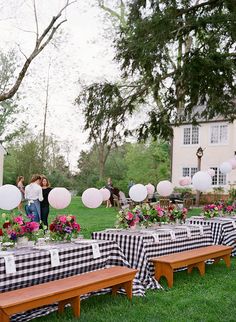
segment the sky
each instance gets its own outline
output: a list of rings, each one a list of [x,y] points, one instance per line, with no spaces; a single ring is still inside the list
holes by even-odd
[[[71,170],[75,170],[80,151],[89,149],[90,145],[86,143],[87,134],[83,132],[83,116],[79,107],[74,104],[75,99],[79,92],[80,82],[88,84],[92,82],[104,80],[116,80],[119,76],[119,70],[117,64],[113,61],[114,51],[112,44],[113,27],[111,22],[105,18],[105,13],[97,6],[97,0],[78,0],[66,9],[66,22],[62,24],[61,29],[60,40],[56,40],[56,46],[52,44],[45,48],[39,56],[34,60],[22,85],[20,91],[24,97],[20,102],[27,110],[19,117],[29,122],[32,132],[37,133],[43,129],[43,115],[45,103],[47,74],[49,69],[49,94],[48,115],[46,133],[54,136],[59,142],[65,153],[69,149],[69,161]],[[33,12],[32,0],[0,0],[0,29],[1,33],[0,48],[6,51],[11,48],[15,48],[21,60],[20,66],[24,60],[24,55],[29,54],[34,45],[35,37],[35,22]],[[51,19],[64,4],[66,0],[38,0],[36,3],[38,14],[39,29],[42,31]],[[114,4],[117,0],[108,0],[107,4]]]

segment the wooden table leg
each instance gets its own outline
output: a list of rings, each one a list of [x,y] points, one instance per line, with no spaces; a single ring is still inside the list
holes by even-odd
[[[155,278],[159,281],[162,275],[163,276],[166,278],[168,285],[169,288],[172,288],[173,286],[173,270],[172,268],[169,264],[165,263],[155,263]]]

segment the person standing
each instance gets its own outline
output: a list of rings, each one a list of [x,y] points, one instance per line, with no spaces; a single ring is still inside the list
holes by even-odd
[[[51,187],[49,182],[47,178],[48,177],[42,176],[41,184],[43,196],[43,200],[40,202],[41,212],[41,219],[44,225],[48,227],[48,221],[49,209],[49,205],[48,196],[51,190]]]
[[[110,191],[110,197],[108,201],[107,199],[107,203],[106,208],[111,207],[114,205],[113,193],[114,189],[113,184],[111,178],[108,178],[107,181],[107,185],[104,187]]]
[[[23,203],[25,196],[24,178],[24,176],[18,176],[16,181],[16,185],[19,190],[20,190],[21,194],[21,201],[18,206],[18,210],[22,212],[23,210]]]
[[[31,180],[30,184],[25,187],[25,198],[27,201],[26,207],[25,208],[27,216],[31,215],[33,216],[32,221],[39,222],[40,222],[41,218],[40,201],[44,200],[43,199],[42,189],[41,184],[41,176],[37,174],[34,174],[31,179]]]

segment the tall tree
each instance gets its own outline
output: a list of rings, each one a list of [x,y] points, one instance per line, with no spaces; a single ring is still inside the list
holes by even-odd
[[[37,12],[36,2],[37,1],[33,0],[33,12],[35,20],[35,44],[29,55],[24,54],[25,60],[22,67],[21,67],[19,72],[14,80],[5,87],[3,91],[0,92],[0,102],[12,98],[17,92],[28,70],[31,63],[43,50],[52,40],[56,32],[60,27],[66,20],[62,15],[71,4],[76,1],[65,0],[64,6],[60,9],[58,13],[54,16],[52,18],[44,30],[40,31]]]
[[[125,109],[120,108],[123,104],[124,101],[126,101],[126,106],[132,107],[133,103],[129,98],[127,101],[125,96],[121,95],[118,84],[104,83],[95,83],[84,88],[83,90],[76,100],[78,105],[82,104],[83,108],[83,112],[85,119],[84,131],[88,131],[88,141],[94,144],[98,151],[99,171],[99,177],[101,181],[104,177],[104,169],[107,158],[112,149],[122,142],[122,138],[128,133],[125,129]]]
[[[152,102],[153,107],[149,113],[149,121],[142,124],[140,128],[140,135],[145,137],[149,134],[157,135],[158,132],[164,137],[169,137],[172,133],[171,125],[178,125],[189,117],[195,123],[200,115],[203,119],[210,119],[215,116],[222,115],[232,121],[236,116],[235,100],[236,92],[236,56],[235,52],[236,38],[236,9],[235,0],[210,0],[206,1],[192,0],[137,0],[130,2],[130,11],[126,27],[121,30],[120,37],[117,42],[117,59],[121,62],[124,76],[133,76],[139,83],[136,93],[136,97],[140,97],[140,88],[142,88],[142,95]],[[198,105],[204,105],[203,109],[194,109]]]

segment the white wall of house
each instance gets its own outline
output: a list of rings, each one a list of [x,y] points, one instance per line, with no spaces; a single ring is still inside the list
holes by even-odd
[[[4,160],[4,156],[6,153],[6,152],[0,143],[0,186],[2,186],[3,182],[3,170]]]
[[[219,168],[221,163],[235,157],[236,151],[236,121],[230,123],[223,121],[214,121],[206,123],[201,123],[197,130],[189,124],[174,128],[173,148],[172,167],[172,181],[175,186],[179,187],[179,180],[184,174],[188,176],[188,168],[189,170],[189,175],[193,174],[198,165],[198,160],[196,154],[198,148],[202,146],[204,153],[201,162],[201,170],[206,170],[210,168],[218,168],[218,174],[213,178],[214,182],[213,187],[221,186],[228,190],[234,183],[236,188],[236,169],[224,176],[219,172]]]

